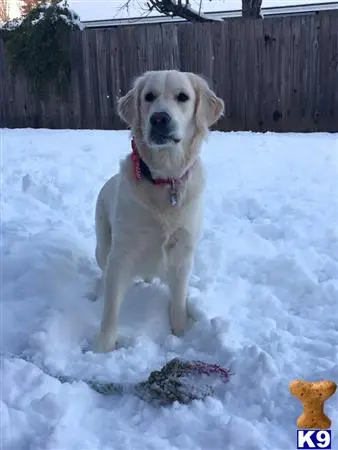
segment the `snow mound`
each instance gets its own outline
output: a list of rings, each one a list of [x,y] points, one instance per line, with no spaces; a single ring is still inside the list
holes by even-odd
[[[197,250],[190,290],[189,306],[191,321],[185,335],[181,338],[171,336],[167,317],[168,297],[166,287],[156,282],[152,284],[135,283],[128,292],[122,309],[120,325],[120,349],[104,355],[91,352],[91,343],[98,330],[103,301],[90,301],[99,272],[94,259],[94,209],[96,197],[102,185],[118,168],[120,158],[130,151],[128,132],[28,130],[0,130],[2,146],[2,207],[1,378],[1,429],[3,450],[109,450],[167,449],[290,450],[296,448],[296,421],[302,406],[288,391],[288,384],[293,378],[338,380],[338,140],[335,134],[295,134],[211,133],[202,155],[207,174],[204,231]],[[150,372],[176,356],[188,359],[197,359],[231,368],[234,375],[215,397],[189,404],[156,409],[132,396],[105,397],[93,391],[84,383],[62,384],[45,372],[116,382],[137,382],[147,378]],[[332,421],[333,448],[338,448],[338,419],[337,396],[326,404],[326,411]]]

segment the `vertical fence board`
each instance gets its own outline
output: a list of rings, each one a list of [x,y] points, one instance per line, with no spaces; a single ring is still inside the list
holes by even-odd
[[[70,47],[72,66],[68,95],[62,98],[51,85],[44,96],[37,96],[23,74],[11,75],[4,42],[0,39],[0,127],[40,127],[57,128],[120,129],[125,127],[116,114],[117,99],[128,91],[134,78],[146,70],[177,69],[199,73],[205,77],[225,103],[225,115],[215,127],[222,130],[287,131],[338,131],[338,14],[332,10],[314,15],[268,18],[261,20],[228,19],[222,22],[197,24],[181,23],[122,26],[96,30],[92,29],[72,33]]]

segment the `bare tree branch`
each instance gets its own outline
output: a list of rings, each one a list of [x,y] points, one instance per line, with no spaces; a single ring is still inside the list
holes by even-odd
[[[10,18],[9,15],[9,0],[0,0],[0,21],[7,22],[8,22]]]
[[[190,7],[189,0],[148,0],[146,4],[149,11],[150,12],[155,10],[159,13],[172,17],[176,16],[181,17],[191,22],[204,22],[216,20],[203,14]],[[127,0],[120,9],[120,11],[124,9],[129,10],[129,7],[133,4],[135,0]]]
[[[159,12],[168,16],[178,16],[183,18],[191,22],[205,22],[215,20],[201,13],[190,7],[189,0],[185,0],[185,4],[180,0],[177,1],[177,3],[173,0],[149,0],[150,5]]]
[[[34,8],[42,3],[42,1],[40,0],[21,0],[20,3],[20,11],[22,15],[26,15]]]
[[[191,22],[205,22],[215,20],[218,20],[206,15],[201,12],[201,6],[202,0],[199,7],[199,11],[193,9],[190,5],[188,0],[147,0],[145,3],[148,12],[156,11],[159,13],[172,17],[176,16],[181,17]],[[248,18],[261,18],[261,12],[262,0],[242,0],[242,16]],[[129,9],[134,3],[138,3],[138,7],[142,5],[136,0],[126,0],[119,10],[121,11],[126,9],[129,13]]]

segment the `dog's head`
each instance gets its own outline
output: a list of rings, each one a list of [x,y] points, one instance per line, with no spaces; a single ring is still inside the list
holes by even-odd
[[[143,141],[150,149],[157,149],[181,147],[181,144],[192,139],[198,132],[204,134],[212,124],[216,122],[222,114],[224,109],[223,101],[210,89],[206,81],[198,75],[172,70],[166,71],[155,71],[147,72],[140,77],[136,79],[132,88],[126,95],[119,100],[118,111],[121,118],[130,126],[132,130],[141,133]]]

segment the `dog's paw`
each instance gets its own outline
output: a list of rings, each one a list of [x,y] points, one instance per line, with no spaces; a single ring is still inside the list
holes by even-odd
[[[96,353],[107,353],[113,351],[117,348],[117,340],[115,336],[102,336],[101,334],[94,340],[93,351]]]

